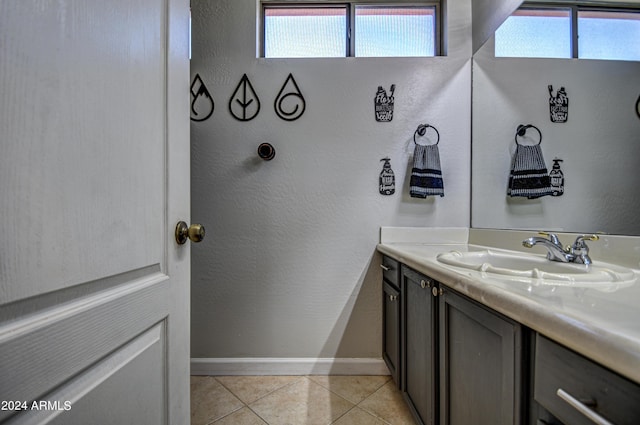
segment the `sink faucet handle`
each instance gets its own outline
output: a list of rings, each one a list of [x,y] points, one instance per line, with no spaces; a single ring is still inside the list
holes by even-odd
[[[552,233],[544,231],[539,231],[538,234],[542,236],[548,236],[550,241],[556,245],[561,246],[561,244],[558,237],[555,233]]]
[[[599,240],[599,236],[594,234],[584,234],[578,236],[575,241],[571,248],[571,252],[577,257],[575,261],[587,265],[591,265],[592,261],[589,255],[589,248],[585,242],[587,240],[591,241],[595,241]]]
[[[573,248],[585,248],[587,247],[585,241],[595,241],[599,240],[599,236],[595,234],[582,234],[577,237],[574,243]]]

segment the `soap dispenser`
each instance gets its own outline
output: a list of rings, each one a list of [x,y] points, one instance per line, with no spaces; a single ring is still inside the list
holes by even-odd
[[[380,160],[380,161],[384,161],[383,168],[380,174],[379,179],[379,190],[380,194],[385,195],[392,195],[395,191],[395,176],[390,164],[390,158],[387,157]]]
[[[552,169],[549,174],[550,180],[550,184],[552,192],[551,195],[554,196],[561,196],[564,191],[564,176],[559,163],[564,161],[562,159],[554,158],[553,163]]]

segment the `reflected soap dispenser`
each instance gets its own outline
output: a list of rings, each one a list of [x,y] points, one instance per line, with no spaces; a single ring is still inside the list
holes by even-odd
[[[380,194],[385,195],[392,195],[395,191],[395,178],[394,173],[391,168],[390,162],[390,158],[387,157],[380,160],[380,161],[384,161],[384,165],[379,177],[379,190]]]
[[[549,174],[550,180],[550,184],[552,191],[552,196],[561,196],[564,191],[564,176],[559,163],[564,161],[562,159],[554,158],[553,163],[552,169]]]

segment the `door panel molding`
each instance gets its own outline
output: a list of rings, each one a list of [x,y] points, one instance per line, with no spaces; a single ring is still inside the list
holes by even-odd
[[[162,271],[160,264],[153,264],[148,266],[132,270],[82,284],[64,288],[7,304],[2,306],[0,310],[0,338],[2,338],[3,326],[4,322],[20,320],[21,318],[43,312],[48,315],[52,313],[45,310],[64,304],[76,302],[81,299],[88,300],[93,296],[97,295],[101,296],[105,294],[105,291],[113,291],[116,287],[131,283],[133,281],[140,282]]]
[[[166,321],[163,320],[124,345],[115,352],[109,355],[67,382],[45,395],[40,397],[38,401],[49,401],[55,404],[57,402],[61,409],[53,410],[28,410],[17,413],[4,424],[8,425],[44,424],[48,423],[65,412],[73,410],[83,398],[100,387],[113,376],[135,361],[150,353],[152,357],[162,356],[161,362],[166,364]],[[158,394],[162,395],[158,403],[165,407],[157,414],[165,419],[161,422],[165,424],[168,416],[166,399],[167,393],[165,388],[156,388]],[[162,375],[154,378],[166,387],[166,379],[165,368],[157,369]],[[104,404],[109,404],[108,400],[104,400]],[[115,405],[109,408],[118,408]]]
[[[3,354],[0,373],[3,378],[0,388],[0,400],[35,400],[47,393],[112,352],[166,317],[169,299],[170,282],[166,275],[156,272],[91,297],[78,299],[72,302],[8,324],[0,329],[0,350]],[[0,421],[8,417],[8,412],[0,410]]]

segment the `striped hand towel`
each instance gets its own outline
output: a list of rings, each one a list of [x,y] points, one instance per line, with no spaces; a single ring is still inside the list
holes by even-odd
[[[507,194],[512,197],[526,197],[530,199],[534,199],[544,196],[551,195],[550,178],[545,164],[540,145],[523,145],[517,144],[516,150],[513,157],[512,162],[508,185]]]
[[[435,195],[444,196],[444,189],[440,161],[439,152],[437,144],[431,145],[422,145],[416,143],[414,154],[414,159],[412,171],[410,179],[410,196],[416,198],[424,198]]]

